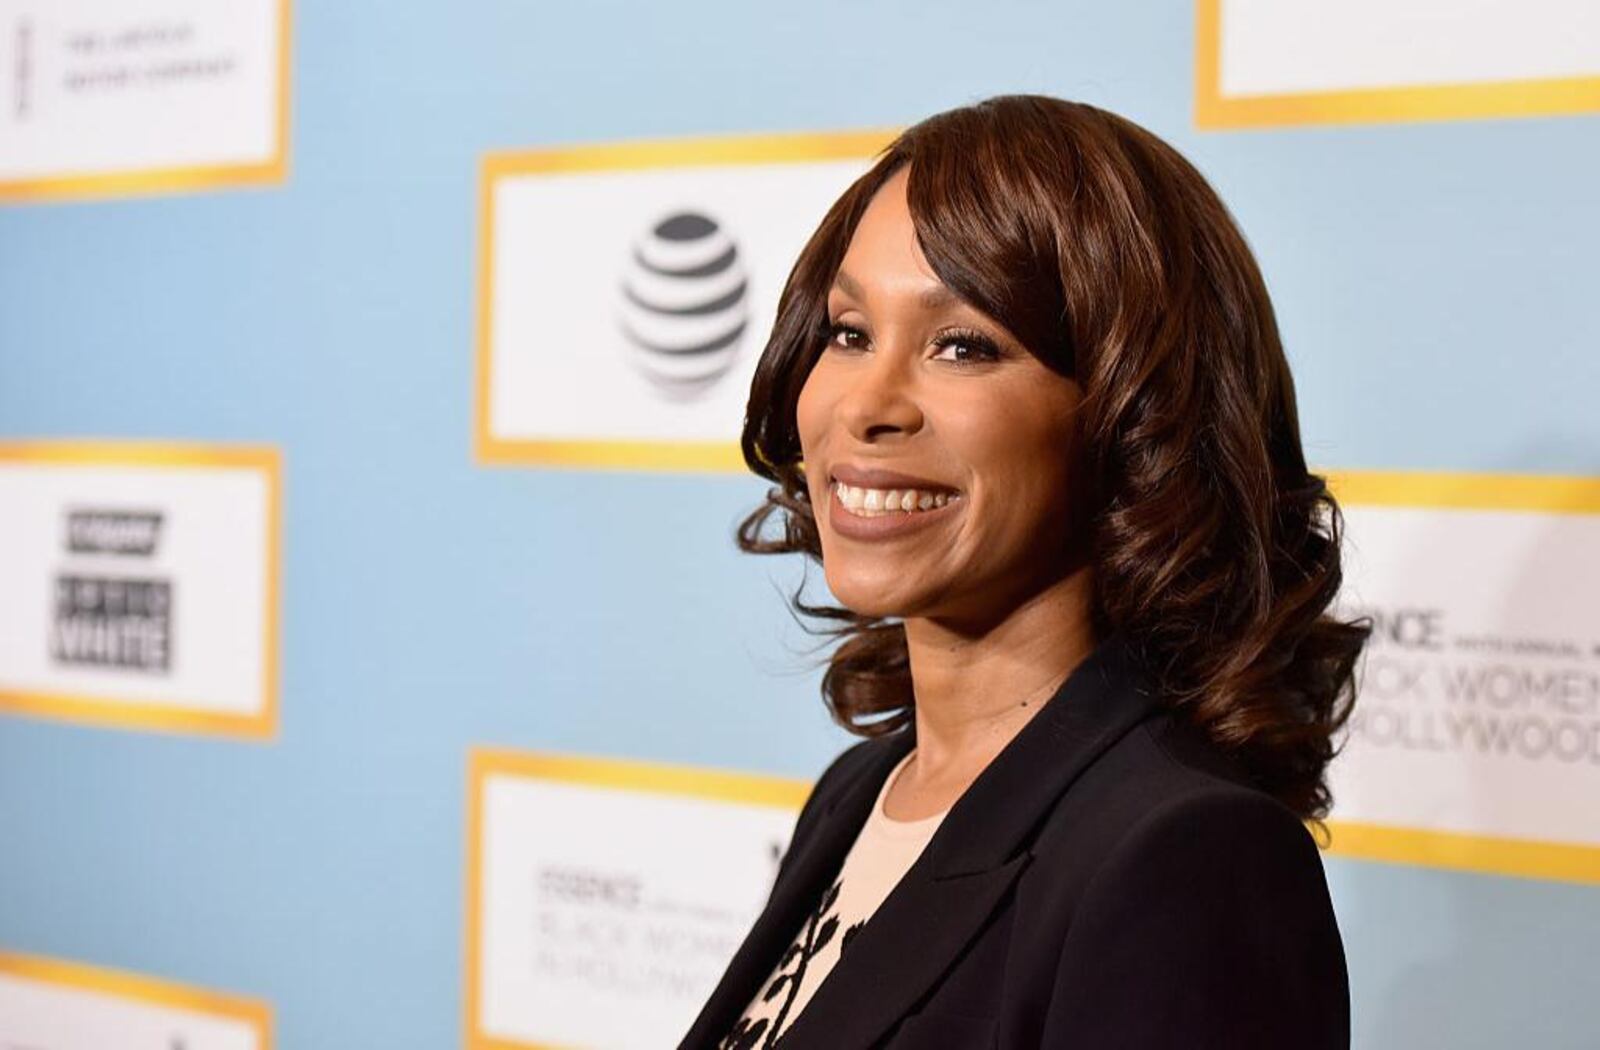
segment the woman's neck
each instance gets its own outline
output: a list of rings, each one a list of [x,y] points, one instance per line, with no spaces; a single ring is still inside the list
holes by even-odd
[[[933,618],[907,618],[905,625],[915,700],[916,755],[897,783],[903,798],[964,788],[1040,709],[1096,644],[1091,621],[1092,588],[1089,569],[1084,567],[1029,597],[985,629],[960,628]]]

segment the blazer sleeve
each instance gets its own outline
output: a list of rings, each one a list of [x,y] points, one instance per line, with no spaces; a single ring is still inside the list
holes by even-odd
[[[1246,790],[1220,790],[1168,804],[1139,821],[1088,884],[1063,944],[1043,1029],[1042,1047],[1159,1048],[1181,1046],[1195,1050],[1284,1047],[1299,1050],[1348,1050],[1350,1039],[1348,982],[1343,948],[1316,843],[1294,812],[1266,795]]]

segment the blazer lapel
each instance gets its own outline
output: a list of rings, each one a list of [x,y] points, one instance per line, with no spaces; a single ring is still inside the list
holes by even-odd
[[[726,969],[723,977],[680,1045],[678,1050],[709,1050],[719,1045],[760,988],[764,987],[780,957],[793,941],[803,922],[837,874],[891,769],[913,746],[913,736],[904,732],[877,739],[874,757],[853,774],[853,780],[846,782],[821,814],[810,840],[775,884],[769,900]]]
[[[784,1050],[863,1050],[877,1042],[931,989],[1005,897],[1032,857],[1027,848],[1059,797],[1102,752],[1135,725],[1158,711],[1153,688],[1141,687],[1126,642],[1114,635],[1096,649],[957,800],[917,861],[860,930],[783,1038]],[[873,799],[888,772],[886,768],[873,784]]]
[[[783,1037],[783,1050],[862,1050],[881,1038],[930,989],[1002,900],[1032,858],[1026,847],[1058,798],[1097,756],[1139,722],[1159,711],[1154,691],[1143,678],[1124,638],[1115,634],[1101,643],[958,799],[919,858],[853,938],[850,945]],[[763,983],[842,864],[892,767],[916,744],[914,726],[881,740],[882,748],[835,797],[787,878],[781,881],[680,1049],[715,1047]]]

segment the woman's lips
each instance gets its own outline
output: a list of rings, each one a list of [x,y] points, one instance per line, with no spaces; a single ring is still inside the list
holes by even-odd
[[[848,510],[840,500],[838,485],[829,484],[829,522],[834,532],[848,538],[869,541],[897,538],[944,521],[964,503],[964,496],[952,496],[945,505],[927,510],[886,512],[871,516],[857,515]]]
[[[830,474],[830,482],[839,481],[851,486],[882,489],[912,489],[924,491],[954,493],[951,487],[928,479],[881,468],[868,468],[840,462],[833,464]]]

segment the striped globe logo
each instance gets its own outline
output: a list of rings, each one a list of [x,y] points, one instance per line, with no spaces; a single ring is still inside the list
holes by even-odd
[[[684,210],[669,214],[636,240],[621,285],[620,326],[629,343],[631,361],[665,397],[684,402],[699,397],[734,366],[749,319],[748,278],[736,243],[715,220],[701,212]]]

